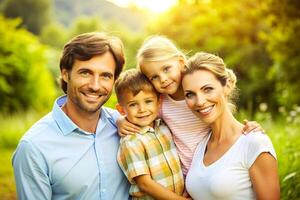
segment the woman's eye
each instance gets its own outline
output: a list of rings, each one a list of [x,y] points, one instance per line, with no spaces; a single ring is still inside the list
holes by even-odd
[[[207,93],[212,91],[214,89],[212,87],[208,87],[203,90]]]
[[[186,98],[190,98],[194,95],[191,93],[186,93],[185,96]]]

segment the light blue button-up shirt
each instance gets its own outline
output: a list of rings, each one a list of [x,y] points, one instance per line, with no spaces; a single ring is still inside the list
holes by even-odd
[[[23,137],[20,142],[13,157],[13,165],[18,195],[19,199],[41,200],[48,199],[60,200],[64,199],[83,199],[92,200],[96,199],[107,200],[127,200],[129,197],[129,184],[126,178],[123,174],[117,163],[117,153],[119,145],[119,139],[115,122],[118,112],[108,108],[101,107],[101,116],[97,126],[96,134],[88,134],[71,121],[71,120],[60,108],[66,100],[66,96],[57,99],[51,112],[34,124]]]

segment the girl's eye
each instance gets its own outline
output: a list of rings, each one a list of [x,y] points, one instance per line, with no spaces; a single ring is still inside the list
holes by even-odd
[[[158,79],[158,76],[154,75],[156,76],[152,76],[150,79],[150,81],[154,81]]]
[[[170,66],[166,66],[163,70],[164,72],[168,72],[169,71],[171,67]]]

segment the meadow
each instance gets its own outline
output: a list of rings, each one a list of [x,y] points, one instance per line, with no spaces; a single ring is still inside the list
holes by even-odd
[[[282,108],[275,119],[267,112],[258,112],[253,119],[260,123],[273,142],[277,155],[279,166],[279,170],[281,189],[281,199],[283,200],[300,199],[300,141],[299,137],[300,129],[300,107],[295,106],[293,110],[288,112]],[[31,111],[24,113],[20,113],[13,115],[0,115],[0,125],[1,129],[0,136],[0,189],[0,199],[11,200],[16,199],[16,191],[11,161],[12,154],[17,145],[19,140],[27,129],[45,113],[40,113]],[[237,117],[241,119],[246,119],[247,113],[241,111]]]

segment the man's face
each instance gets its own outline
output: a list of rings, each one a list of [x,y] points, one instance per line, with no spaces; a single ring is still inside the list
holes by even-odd
[[[110,52],[106,52],[105,54],[92,57],[90,60],[85,61],[75,60],[73,67],[71,71],[63,70],[62,75],[63,79],[67,82],[68,85],[67,90],[68,102],[72,108],[77,110],[83,112],[93,113],[99,111],[102,105],[107,101],[111,94],[114,82],[114,75],[116,64],[112,55]]]

